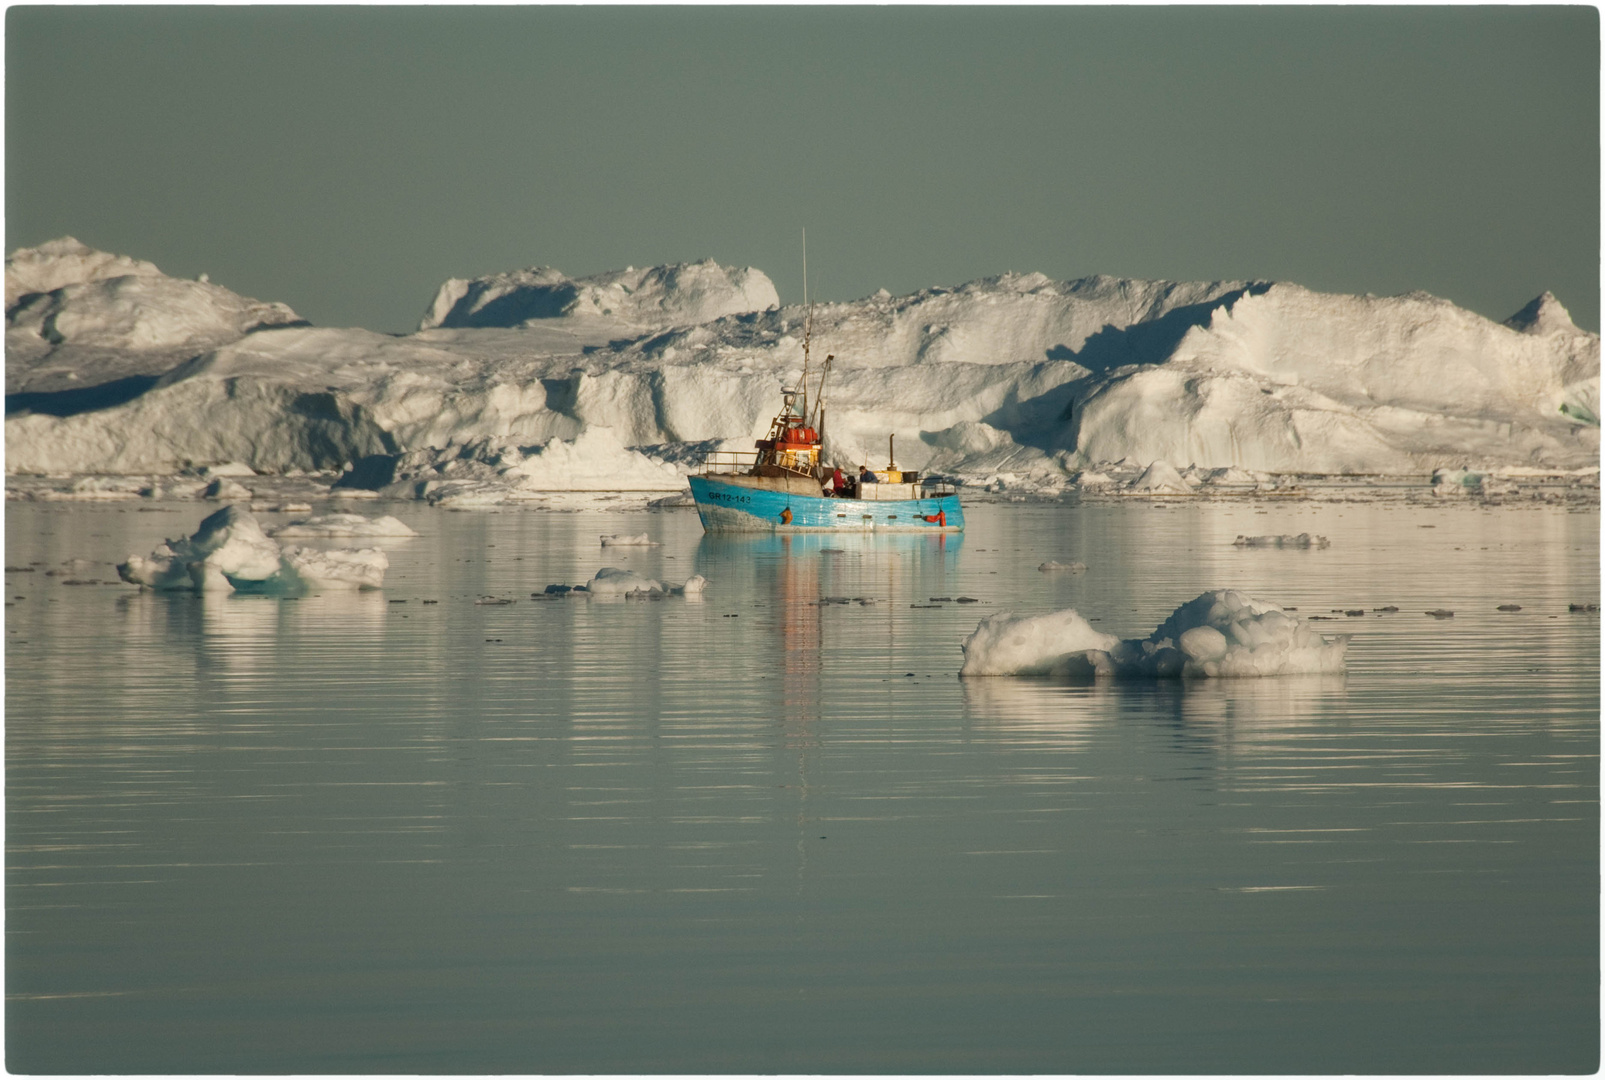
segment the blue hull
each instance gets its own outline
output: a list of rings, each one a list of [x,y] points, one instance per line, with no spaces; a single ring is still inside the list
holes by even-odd
[[[906,500],[882,501],[804,496],[728,483],[711,476],[691,476],[688,482],[706,532],[771,532],[776,533],[893,531],[898,532],[960,532],[964,529],[963,512],[956,494]]]

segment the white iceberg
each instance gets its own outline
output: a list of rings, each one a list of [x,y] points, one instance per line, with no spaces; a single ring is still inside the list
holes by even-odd
[[[1073,661],[1079,661],[1088,651],[1107,651],[1119,645],[1118,637],[1095,630],[1074,608],[1035,616],[1015,616],[1011,611],[986,616],[961,646],[964,656],[960,676],[1050,675],[1067,673]]]
[[[204,519],[191,537],[166,541],[146,557],[132,555],[116,568],[123,581],[159,590],[193,589],[204,592],[253,591],[295,591],[308,587],[324,586],[378,588],[389,563],[383,552],[374,549],[320,551],[294,546],[283,548],[265,534],[252,512],[231,504]]]
[[[1316,632],[1310,623],[1273,605],[1232,589],[1205,593],[1177,609],[1149,638],[1121,640],[1096,631],[1073,609],[1024,618],[1005,612],[987,617],[961,645],[965,657],[960,676],[1021,675],[1062,675],[1076,677],[1208,678],[1340,673],[1345,670],[1346,634],[1328,638]]]

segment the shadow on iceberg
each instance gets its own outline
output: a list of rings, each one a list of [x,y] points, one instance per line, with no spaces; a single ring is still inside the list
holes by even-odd
[[[94,386],[47,392],[25,392],[5,395],[5,411],[7,416],[29,413],[59,417],[68,417],[110,408],[125,404],[144,394],[158,383],[160,377],[152,375],[136,375],[110,381]]]
[[[1217,310],[1230,307],[1246,296],[1260,295],[1270,290],[1271,282],[1254,282],[1244,288],[1233,291],[1211,300],[1176,308],[1154,320],[1133,323],[1123,328],[1109,325],[1086,338],[1079,350],[1073,351],[1061,344],[1046,351],[1048,360],[1070,360],[1086,368],[1095,375],[1101,375],[1119,367],[1136,364],[1148,365],[1161,363],[1168,359],[1188,331],[1195,327],[1208,325]]]

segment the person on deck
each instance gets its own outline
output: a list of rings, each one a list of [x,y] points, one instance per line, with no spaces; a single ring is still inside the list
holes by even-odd
[[[858,478],[860,485],[878,483],[877,477],[867,469],[867,465],[861,465],[859,478]]]
[[[830,481],[835,495],[845,497],[848,493],[848,480],[839,467],[835,467]]]

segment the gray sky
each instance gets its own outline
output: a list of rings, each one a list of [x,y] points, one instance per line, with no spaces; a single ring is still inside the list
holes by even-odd
[[[573,275],[706,257],[765,270],[787,303],[801,300],[800,228],[809,229],[809,290],[820,299],[853,300],[884,287],[898,294],[1018,269],[1065,279],[1096,273],[1167,279],[1268,278],[1344,293],[1427,290],[1500,320],[1547,287],[1585,328],[1599,328],[1599,15],[1593,7],[1267,8],[1081,7],[531,8],[10,7],[6,22],[6,250],[64,235],[292,307],[315,323],[410,331],[441,280],[546,263]]]

